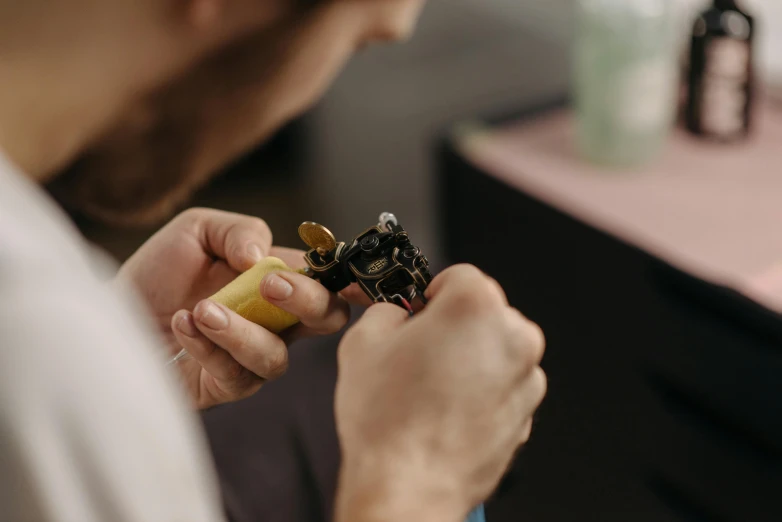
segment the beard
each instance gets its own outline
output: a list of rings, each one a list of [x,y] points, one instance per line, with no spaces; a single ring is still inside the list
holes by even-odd
[[[311,79],[311,48],[319,33],[307,29],[307,17],[300,17],[274,28],[249,36],[208,58],[192,70],[162,89],[139,100],[125,112],[126,116],[46,186],[50,194],[70,213],[118,226],[145,226],[161,222],[183,206],[194,194],[231,162],[251,151],[311,105],[317,96],[302,78]]]
[[[68,212],[112,225],[123,226],[143,226],[156,224],[168,218],[211,178],[212,173],[204,170],[194,169],[188,163],[187,147],[193,146],[186,139],[177,139],[178,134],[167,132],[166,126],[136,121],[128,121],[90,149],[47,185],[49,192]]]

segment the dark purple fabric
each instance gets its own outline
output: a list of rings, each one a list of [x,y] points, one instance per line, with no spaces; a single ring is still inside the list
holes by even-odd
[[[227,511],[231,522],[325,522],[331,520],[340,458],[333,413],[333,399],[336,380],[336,351],[339,335],[297,343],[290,349],[290,367],[288,373],[279,381],[268,384],[254,397],[238,403],[218,407],[204,413],[203,417],[219,474]]]

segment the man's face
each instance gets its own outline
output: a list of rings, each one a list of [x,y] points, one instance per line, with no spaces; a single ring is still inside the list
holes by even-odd
[[[103,138],[51,185],[52,193],[72,209],[111,222],[130,223],[155,221],[169,214],[227,162],[252,148],[287,121],[304,111],[320,97],[346,62],[356,50],[374,42],[399,40],[411,32],[424,0],[321,0],[317,6],[249,36],[205,60],[182,77],[146,98],[110,133]]]

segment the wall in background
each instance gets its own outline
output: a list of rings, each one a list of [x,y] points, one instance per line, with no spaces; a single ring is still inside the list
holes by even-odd
[[[498,17],[502,17],[505,21],[514,20],[520,25],[542,37],[563,41],[568,41],[572,32],[574,20],[574,7],[577,0],[522,1],[514,0],[470,0],[475,3],[484,5],[486,9]],[[782,88],[782,0],[741,0],[742,4],[758,18],[759,28],[758,58],[762,77],[767,81]],[[697,11],[701,10],[711,0],[672,0],[680,12],[678,17],[681,21],[681,31],[684,36],[689,30],[690,22]]]

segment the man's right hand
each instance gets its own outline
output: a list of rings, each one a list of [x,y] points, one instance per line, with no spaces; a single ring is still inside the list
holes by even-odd
[[[343,457],[336,521],[436,520],[460,522],[474,506],[487,499],[506,470],[517,448],[529,439],[533,414],[545,395],[546,377],[539,365],[544,351],[544,338],[540,328],[508,305],[504,292],[496,282],[472,266],[459,265],[446,270],[433,281],[426,295],[431,300],[425,310],[409,320],[405,311],[391,304],[373,305],[344,338],[339,348],[339,373],[335,410]]]

